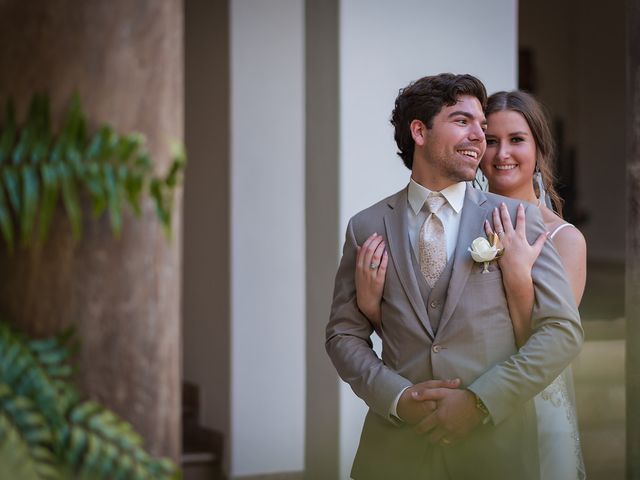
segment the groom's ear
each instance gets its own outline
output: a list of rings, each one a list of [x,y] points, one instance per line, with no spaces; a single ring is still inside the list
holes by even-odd
[[[424,146],[426,139],[426,127],[424,123],[419,120],[415,119],[410,122],[410,129],[412,137],[416,145],[420,146]]]

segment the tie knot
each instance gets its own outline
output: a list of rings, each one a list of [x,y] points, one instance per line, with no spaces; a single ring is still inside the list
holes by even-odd
[[[439,193],[430,193],[426,200],[426,203],[430,212],[436,214],[441,207],[446,203],[446,199]]]

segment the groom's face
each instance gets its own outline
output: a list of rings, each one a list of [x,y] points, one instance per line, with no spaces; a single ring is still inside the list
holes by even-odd
[[[486,149],[486,141],[484,133],[486,126],[486,121],[480,101],[476,97],[468,95],[460,95],[456,104],[449,106],[445,105],[433,120],[432,129],[425,129],[423,149],[424,161],[431,175],[440,182],[449,184],[473,179],[480,160]]]

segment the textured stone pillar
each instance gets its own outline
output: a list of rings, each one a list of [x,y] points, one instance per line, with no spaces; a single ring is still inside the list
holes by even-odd
[[[73,242],[67,219],[58,215],[45,248],[19,252],[11,258],[3,258],[0,267],[0,309],[26,330],[38,334],[54,333],[70,323],[77,325],[81,342],[79,379],[83,391],[128,419],[145,438],[150,452],[178,458],[180,446],[180,194],[174,212],[173,238],[170,243],[164,236],[150,201],[146,202],[141,220],[126,214],[121,239],[114,239],[106,218],[94,222],[86,212],[81,242]],[[79,0],[35,1],[0,0],[0,99],[4,101],[9,94],[15,96],[21,120],[33,92],[46,91],[51,95],[54,118],[59,120],[74,90],[78,91],[92,128],[101,123],[111,123],[121,133],[138,131],[146,135],[149,149],[159,172],[165,172],[169,162],[169,140],[183,140],[183,5],[181,0]]]
[[[626,369],[627,384],[626,406],[627,429],[626,436],[627,480],[640,480],[640,412],[637,407],[640,402],[640,0],[627,0],[627,165],[627,225],[625,311],[627,328]]]

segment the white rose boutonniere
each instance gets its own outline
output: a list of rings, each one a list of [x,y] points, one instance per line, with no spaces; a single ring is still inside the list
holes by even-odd
[[[484,268],[482,273],[487,273],[489,263],[495,259],[500,257],[504,250],[499,239],[497,234],[491,234],[489,240],[483,237],[476,238],[468,249],[474,261],[478,263],[484,263]]]

